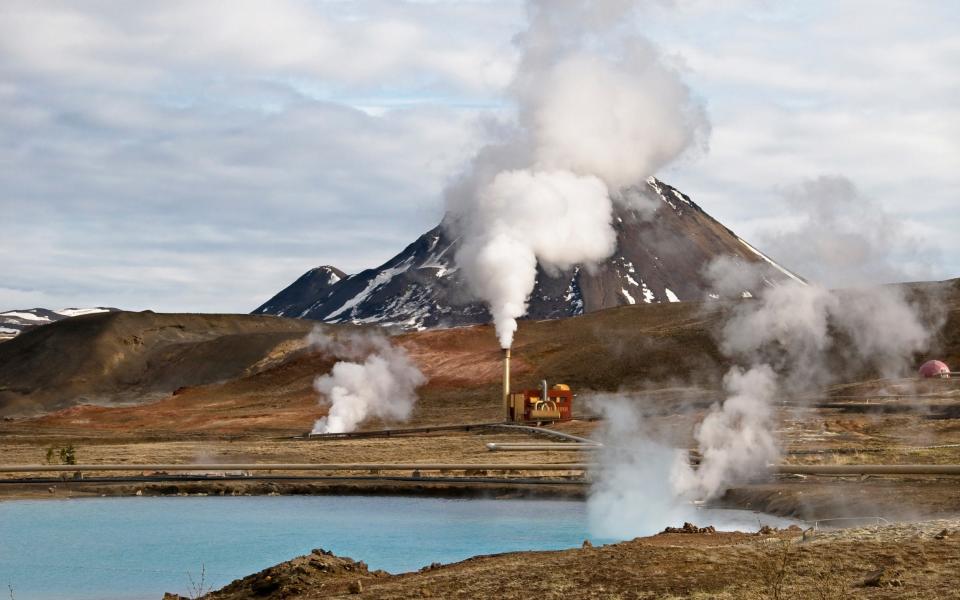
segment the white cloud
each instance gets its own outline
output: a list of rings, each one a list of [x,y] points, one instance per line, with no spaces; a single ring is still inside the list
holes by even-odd
[[[654,27],[662,44],[684,57],[692,87],[706,97],[714,126],[710,154],[698,162],[683,164],[664,174],[729,226],[752,238],[773,220],[786,218],[776,189],[819,175],[844,174],[908,230],[927,229],[929,240],[943,250],[932,274],[939,277],[960,276],[960,238],[953,233],[960,228],[957,191],[960,187],[960,106],[955,102],[960,95],[960,41],[955,35],[960,9],[948,3],[920,2],[809,2],[788,7],[777,3],[737,2],[735,7],[697,2],[681,4],[681,12],[664,15]]]
[[[437,2],[315,2],[306,0],[136,3],[10,0],[0,7],[0,251],[0,309],[42,305],[104,304],[162,310],[248,311],[310,267],[327,262],[348,270],[376,265],[439,219],[443,186],[485,138],[476,117],[504,110],[501,87],[511,78],[517,57],[510,38],[523,28],[523,5],[515,1]],[[797,4],[679,0],[670,8],[658,3],[637,22],[683,70],[690,87],[706,101],[713,126],[709,154],[684,161],[661,174],[745,237],[787,218],[776,200],[778,187],[823,174],[843,174],[907,228],[942,246],[936,275],[960,275],[960,202],[960,107],[960,40],[955,36],[960,10],[950,2],[813,2]]]

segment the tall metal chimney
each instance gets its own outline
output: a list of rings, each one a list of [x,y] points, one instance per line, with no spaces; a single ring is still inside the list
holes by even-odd
[[[504,364],[503,387],[505,417],[507,421],[511,421],[510,398],[510,364],[511,352],[509,348],[504,350]]]

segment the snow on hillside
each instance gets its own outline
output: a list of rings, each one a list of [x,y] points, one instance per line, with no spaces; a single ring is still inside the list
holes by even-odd
[[[704,271],[713,259],[723,256],[740,263],[761,265],[765,271],[763,285],[773,285],[779,280],[799,278],[744,241],[704,211],[690,197],[654,177],[628,190],[637,203],[618,204],[613,215],[617,241],[615,253],[603,262],[586,270],[577,266],[565,272],[553,273],[540,269],[527,308],[527,319],[547,319],[574,316],[616,306],[705,300],[713,297]],[[454,259],[460,240],[446,221],[428,231],[383,265],[348,275],[328,266],[314,268],[252,312],[312,319],[332,323],[377,323],[411,330],[489,322],[486,306],[471,297]],[[744,297],[752,297],[757,290],[743,290]]]
[[[118,309],[106,307],[95,307],[91,308],[66,308],[55,310],[40,308],[22,309],[0,312],[0,341],[6,341],[29,329],[68,318],[84,315],[117,311]]]

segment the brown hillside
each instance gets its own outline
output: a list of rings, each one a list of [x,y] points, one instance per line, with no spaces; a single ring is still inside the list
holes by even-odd
[[[76,319],[38,329],[0,347],[0,353],[30,342],[31,354],[13,357],[12,364],[36,368],[16,384],[33,390],[19,396],[20,404],[51,409],[75,406],[40,419],[45,426],[123,431],[206,431],[235,432],[276,430],[303,432],[323,413],[312,386],[315,377],[329,371],[335,358],[305,350],[303,339],[314,323],[268,317],[208,315],[162,315],[121,313],[90,318],[86,334],[73,329]],[[541,378],[571,384],[578,393],[643,389],[697,392],[705,401],[711,399],[728,364],[718,351],[714,335],[728,304],[714,302],[626,306],[562,320],[522,322],[514,346],[513,387],[535,387]],[[403,334],[395,340],[407,349],[430,380],[421,394],[411,423],[440,423],[500,420],[501,353],[490,325]],[[942,283],[913,285],[909,288],[926,301],[936,297],[947,319],[932,355],[960,365],[960,280]],[[147,405],[110,408],[76,406],[96,394],[102,404],[153,401]],[[4,361],[0,367],[0,384],[9,398],[13,369]],[[142,344],[124,343],[131,335],[142,337]],[[53,357],[69,357],[61,367]],[[374,428],[385,424],[371,421],[364,426]],[[865,376],[863,386],[878,385]],[[67,351],[90,346],[91,352]]]
[[[111,405],[142,401],[168,395],[181,386],[206,384],[233,379],[271,364],[270,357],[280,359],[289,350],[296,347],[313,325],[308,322],[270,317],[238,315],[166,314],[117,312],[80,316],[31,330],[0,346],[0,414],[35,414],[83,403]]]

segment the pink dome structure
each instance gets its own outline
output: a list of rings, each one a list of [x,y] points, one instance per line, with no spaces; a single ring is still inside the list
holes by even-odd
[[[919,376],[926,378],[949,378],[950,374],[950,369],[944,362],[937,360],[929,360],[922,365],[919,370]]]

